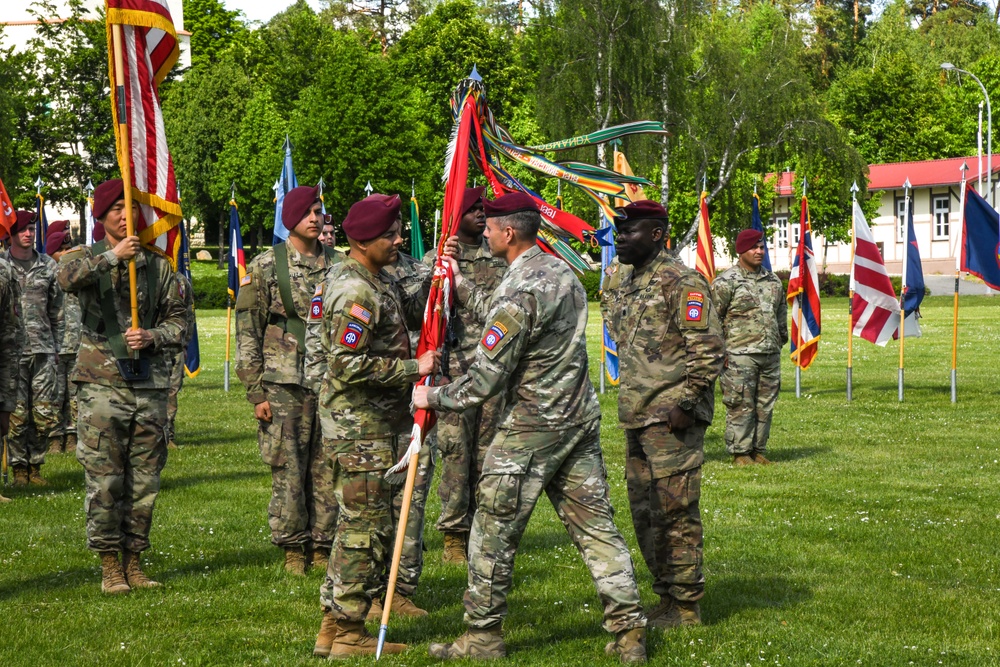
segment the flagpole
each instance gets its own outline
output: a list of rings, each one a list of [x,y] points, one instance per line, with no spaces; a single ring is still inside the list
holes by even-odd
[[[438,227],[440,216],[440,210],[435,208],[434,219],[434,229],[435,249],[437,248],[438,238]]]
[[[133,218],[132,203],[131,149],[129,141],[125,101],[123,50],[122,43],[123,38],[121,25],[113,24],[112,29],[115,70],[116,96],[113,104],[117,104],[117,121],[116,136],[118,143],[119,164],[123,182],[127,237],[135,236],[135,222]],[[139,319],[136,287],[137,279],[136,261],[134,255],[128,262],[131,314],[131,329],[138,329]]]
[[[853,401],[853,379],[852,375],[853,369],[853,298],[855,290],[854,265],[856,248],[856,235],[855,216],[856,196],[859,189],[856,180],[851,186],[852,198],[852,206],[851,215],[852,221],[851,230],[851,272],[849,281],[848,324],[847,367],[847,402]]]
[[[231,333],[232,297],[227,291],[227,312],[226,335],[226,352],[224,370],[224,391],[230,392],[230,370],[231,348]],[[231,228],[228,235],[230,248],[228,258],[228,262],[235,262],[233,254],[235,250],[232,246]],[[231,188],[231,196],[230,205],[235,207],[235,182],[233,182]]]
[[[904,249],[902,263],[902,275],[900,297],[900,311],[901,317],[900,330],[900,344],[898,370],[898,402],[904,402],[904,361],[905,339],[905,322],[906,316],[904,308],[905,297],[907,290],[907,269],[909,246],[908,238],[909,234],[910,182],[908,177],[904,184],[905,199],[904,214]]]
[[[961,239],[964,232],[965,217],[964,215],[966,184],[966,173],[968,166],[964,161],[960,171],[962,172],[960,202],[961,217],[955,251],[956,260],[953,303],[953,333],[950,380],[951,384],[951,403],[957,403],[957,353],[958,331],[959,301],[961,265]]]
[[[795,357],[796,366],[795,373],[795,392],[796,398],[801,398],[801,349],[803,342],[802,330],[803,324],[803,298],[805,293],[804,289],[800,294],[795,297],[799,302],[797,322],[797,347]],[[804,240],[806,221],[800,218],[800,237],[798,246],[796,252],[800,255],[799,261],[800,283],[802,280],[802,276],[805,269],[804,255],[801,254],[800,250]],[[803,177],[803,199],[806,195],[807,181]]]

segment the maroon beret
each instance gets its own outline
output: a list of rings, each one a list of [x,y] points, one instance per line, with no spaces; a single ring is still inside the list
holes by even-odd
[[[284,196],[282,208],[282,223],[289,230],[293,229],[299,224],[309,211],[312,205],[320,199],[319,186],[299,186],[291,190]]]
[[[505,194],[493,200],[484,200],[484,209],[487,217],[501,217],[524,211],[529,211],[538,212],[539,208],[537,203],[530,195],[517,191]]]
[[[54,232],[50,229],[47,235],[45,249],[46,254],[51,255],[60,249],[69,236],[67,232],[58,230]]]
[[[349,238],[363,242],[374,239],[386,232],[396,220],[401,206],[401,201],[398,195],[373,194],[368,197],[352,205],[343,223],[344,232]]]
[[[753,229],[744,229],[737,235],[735,246],[738,255],[748,251],[758,244],[763,239],[764,235],[762,231]]]
[[[115,203],[124,198],[124,188],[122,179],[111,179],[100,184],[94,191],[93,217],[97,220],[101,220]]]
[[[20,233],[30,226],[34,224],[36,220],[36,214],[34,211],[22,210],[16,210],[16,221],[11,230],[11,235]]]
[[[99,223],[94,226],[92,237],[94,243],[100,242],[105,239],[106,233],[104,226]]]
[[[483,193],[485,190],[485,186],[478,186],[480,187],[466,188],[464,192],[461,207],[461,214],[464,215],[477,203],[483,201]]]
[[[629,204],[620,209],[624,214],[623,221],[627,221],[645,219],[660,219],[667,220],[668,214],[664,207],[658,202],[651,200],[641,200]]]
[[[59,221],[54,221],[48,224],[47,231],[50,234],[57,231],[64,231],[68,230],[69,220],[57,220]]]

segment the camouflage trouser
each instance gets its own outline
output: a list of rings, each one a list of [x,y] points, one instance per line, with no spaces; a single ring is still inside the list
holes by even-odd
[[[769,436],[774,406],[780,389],[780,353],[764,354],[727,355],[726,363],[720,382],[723,393],[723,402],[727,409],[725,436],[725,442],[728,453],[734,455],[765,452]]]
[[[701,473],[706,425],[700,424],[672,433],[666,424],[658,423],[639,429],[626,429],[626,477],[633,523],[642,555],[653,578],[653,591],[661,596],[670,596],[681,601],[697,601],[704,595],[703,550],[703,534],[699,508]]]
[[[363,621],[369,611],[372,599],[370,591],[385,587],[385,565],[392,556],[392,491],[384,476],[395,460],[395,438],[376,440],[337,440],[324,438],[325,466],[333,482],[340,511],[334,543],[334,550],[329,562],[326,577],[320,591],[321,607],[331,611],[337,620]]]
[[[613,633],[644,626],[646,622],[640,602],[633,566],[627,545],[615,525],[600,445],[599,419],[581,425],[559,431],[519,432],[500,429],[487,451],[478,492],[478,504],[470,535],[468,585],[465,595],[465,621],[470,627],[482,629],[500,625],[507,613],[507,595],[511,587],[516,550],[535,505],[544,490],[590,571],[604,609],[604,628]]]
[[[184,367],[186,359],[186,350],[182,349],[181,351],[175,354],[171,360],[170,387],[168,392],[167,415],[167,437],[169,443],[175,440],[175,421],[178,408],[178,394],[182,387],[185,375]]]
[[[13,466],[42,465],[47,447],[47,437],[59,423],[58,360],[55,354],[33,354],[20,357],[18,370],[17,399],[15,410],[10,417],[10,430],[8,436],[9,463]]]
[[[322,436],[317,413],[317,399],[315,393],[300,386],[264,383],[264,387],[272,412],[272,422],[259,422],[258,439],[261,459],[272,468],[272,497],[268,507],[268,518],[272,536],[272,543],[280,547],[307,547],[310,543],[328,548],[332,545],[333,533],[337,519],[337,505],[331,482],[320,468],[323,464]]]
[[[441,473],[438,490],[441,501],[441,513],[436,525],[437,530],[444,532],[465,533],[469,532],[475,510],[475,496],[481,474],[485,452],[496,432],[501,397],[497,396],[490,399],[480,408],[457,413],[443,413],[437,423],[438,450],[440,454]]]
[[[76,383],[69,381],[69,375],[73,372],[76,361],[76,354],[60,354],[57,370],[58,395],[57,402],[59,417],[59,421],[54,429],[49,433],[50,437],[55,437],[76,434],[76,426],[78,411],[77,400],[78,388]]]
[[[166,390],[118,388],[88,383],[79,385],[78,401],[79,405],[77,459],[85,468],[88,548],[97,552],[129,550],[138,553],[150,547],[149,535],[155,501],[159,492],[160,474],[167,460],[165,435],[166,413]]]

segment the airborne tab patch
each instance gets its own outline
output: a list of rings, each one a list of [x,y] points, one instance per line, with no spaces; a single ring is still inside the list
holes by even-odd
[[[356,349],[365,330],[359,325],[352,322],[348,322],[341,337],[340,342],[343,345],[351,349]]]
[[[311,299],[310,312],[310,318],[314,320],[322,319],[323,305],[323,296],[318,294]]]
[[[372,316],[372,312],[357,303],[353,303],[349,311],[349,315],[357,319],[365,324],[370,324]]]
[[[688,322],[701,322],[704,308],[704,298],[703,293],[692,291],[687,293],[686,302],[686,307],[685,320]]]
[[[506,335],[508,330],[500,321],[496,321],[486,333],[482,341],[483,346],[488,350],[492,351],[497,345]]]

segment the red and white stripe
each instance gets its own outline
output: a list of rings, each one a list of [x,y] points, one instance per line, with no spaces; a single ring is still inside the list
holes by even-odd
[[[855,249],[851,277],[851,283],[854,294],[852,302],[852,330],[854,335],[884,347],[899,328],[899,303],[882,258],[860,206],[854,202],[854,223]]]

